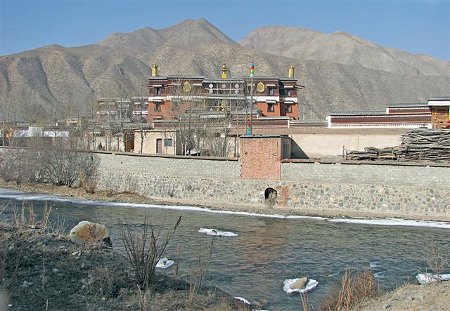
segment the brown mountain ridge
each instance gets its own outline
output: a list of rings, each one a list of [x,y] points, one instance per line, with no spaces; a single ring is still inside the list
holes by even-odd
[[[151,64],[158,64],[161,75],[201,75],[207,77],[219,77],[221,63],[226,63],[233,77],[247,76],[250,62],[256,62],[256,75],[286,76],[289,65],[296,66],[296,76],[305,87],[300,96],[300,101],[307,118],[322,119],[328,112],[340,110],[372,110],[381,109],[388,104],[402,102],[424,102],[430,97],[450,94],[449,62],[384,47],[347,34],[323,34],[308,30],[282,27],[267,27],[256,30],[238,44],[204,19],[184,21],[166,29],[145,28],[129,33],[113,34],[98,44],[69,48],[53,45],[15,54],[0,57],[0,113],[9,118],[34,121],[51,117],[84,114],[92,110],[98,97],[126,97],[146,94],[144,84],[149,76]]]

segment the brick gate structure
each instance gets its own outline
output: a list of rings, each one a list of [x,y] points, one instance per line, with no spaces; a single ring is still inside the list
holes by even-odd
[[[288,158],[290,158],[291,148],[291,142],[289,137],[285,135],[249,135],[245,136],[241,136],[241,173],[241,177],[246,179],[277,180],[281,180],[281,160]]]

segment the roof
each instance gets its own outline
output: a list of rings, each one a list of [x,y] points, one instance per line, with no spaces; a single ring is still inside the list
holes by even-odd
[[[409,107],[407,106],[413,107],[417,107],[426,106],[429,104],[425,103],[397,103],[395,104],[389,105],[388,108],[403,107]]]
[[[188,76],[179,75],[175,76],[158,76],[150,77],[149,80],[166,80],[183,79],[205,79],[205,77],[201,76]]]
[[[430,99],[428,102],[428,106],[450,106],[450,98],[440,98],[436,99]]]
[[[366,115],[371,116],[386,115],[385,111],[342,111],[340,112],[336,112],[330,113],[330,116],[361,116]]]

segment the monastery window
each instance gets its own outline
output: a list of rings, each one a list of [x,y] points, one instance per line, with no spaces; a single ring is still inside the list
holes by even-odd
[[[292,113],[292,105],[291,104],[287,104],[286,107],[286,112],[288,113]]]
[[[155,87],[154,90],[155,90],[155,94],[156,96],[160,96],[162,93],[162,88],[160,87]]]
[[[154,111],[156,112],[160,112],[161,110],[161,103],[159,102],[154,103],[155,107],[154,105]]]
[[[290,97],[291,95],[292,97],[292,90],[288,89],[286,91],[286,96]]]
[[[270,96],[273,96],[275,92],[274,93],[275,89],[271,87],[269,89],[268,87],[268,92]]]
[[[164,139],[164,146],[167,147],[172,147],[173,145],[173,139],[171,138],[167,138],[169,139]]]
[[[273,103],[267,103],[267,112],[274,112],[275,110],[275,104]]]

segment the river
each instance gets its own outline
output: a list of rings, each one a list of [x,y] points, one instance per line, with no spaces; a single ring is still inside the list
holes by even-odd
[[[199,252],[207,257],[212,237],[198,232],[200,228],[212,228],[237,233],[238,237],[215,237],[213,242],[211,262],[207,268],[208,282],[235,296],[243,297],[252,302],[263,302],[265,308],[271,310],[297,310],[301,309],[299,296],[294,294],[288,295],[282,289],[284,279],[305,276],[318,280],[319,284],[309,295],[311,301],[317,304],[340,278],[345,268],[360,269],[372,267],[382,287],[389,289],[407,282],[414,282],[417,272],[425,272],[426,266],[424,259],[426,249],[434,243],[448,251],[450,247],[450,224],[443,224],[441,228],[418,226],[396,226],[333,222],[326,219],[302,218],[288,218],[206,212],[196,208],[170,207],[136,204],[120,204],[67,199],[44,195],[26,194],[12,190],[0,189],[0,204],[6,202],[20,207],[23,201],[32,201],[35,211],[40,211],[46,202],[53,205],[53,217],[59,216],[64,218],[68,229],[82,220],[96,221],[105,224],[110,231],[113,244],[116,248],[121,249],[119,234],[121,223],[141,225],[147,213],[153,224],[171,227],[176,221],[178,216],[182,216],[182,221],[167,249],[166,256],[177,261],[180,275],[188,275],[196,266]],[[3,219],[12,216],[9,208],[1,215]],[[175,268],[170,268],[166,273],[175,273]]]

